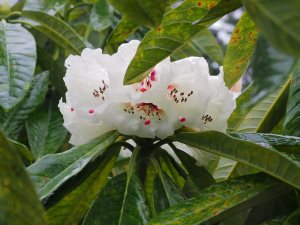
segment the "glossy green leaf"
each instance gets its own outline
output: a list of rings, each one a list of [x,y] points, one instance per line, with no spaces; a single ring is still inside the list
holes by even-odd
[[[227,86],[230,88],[243,76],[248,66],[253,53],[255,49],[257,37],[259,32],[255,24],[249,17],[246,11],[241,17],[238,22],[233,32],[232,33],[230,41],[227,48],[224,60],[224,80]]]
[[[0,224],[11,225],[45,225],[44,213],[41,205],[37,197],[32,184],[29,178],[24,169],[21,161],[15,151],[7,141],[4,136],[0,133],[0,204]]]
[[[134,174],[132,174],[129,183],[127,187],[127,177],[125,172],[111,179],[107,185],[96,200],[85,218],[83,225],[87,225],[118,224],[123,225],[127,224],[130,225],[134,224],[139,225],[146,224],[149,219],[149,214],[145,200],[142,184],[139,178]],[[124,195],[128,195],[128,198],[126,202],[123,202],[124,198]],[[121,213],[124,216],[120,217]]]
[[[38,11],[45,12],[49,14],[53,15],[64,7],[67,2],[66,0],[27,0],[24,7],[24,10]]]
[[[220,157],[218,161],[218,164],[213,173],[213,175],[214,179],[218,182],[226,180],[229,178],[235,169],[237,165],[238,165],[236,161],[224,157]]]
[[[294,56],[299,57],[300,55],[299,44],[300,46],[300,25],[299,21],[300,17],[299,13],[300,9],[300,2],[297,0],[288,0],[283,3],[281,0],[243,0],[243,2],[252,19],[253,19],[261,30],[265,37],[276,47]]]
[[[117,50],[120,44],[123,42],[132,34],[137,30],[139,26],[134,22],[127,18],[123,16],[122,18],[113,31],[108,40],[107,47],[106,45],[106,50],[110,53],[115,53]]]
[[[50,195],[67,181],[84,169],[88,163],[89,163],[99,156],[103,154],[107,148],[109,146],[113,143],[118,136],[117,132],[109,132],[104,134],[99,137],[94,139],[88,143],[83,145],[77,146],[69,150],[62,153],[54,154],[50,154],[43,157],[27,169],[36,187],[38,194],[41,199],[44,199],[50,196]]]
[[[231,213],[235,213],[251,207],[259,202],[267,201],[275,196],[270,196],[270,193],[277,196],[286,192],[287,187],[284,185],[280,185],[278,181],[271,179],[265,175],[259,174],[261,175],[250,176],[231,180],[231,181],[219,183],[211,186],[205,189],[196,197],[170,208],[163,212],[157,217],[150,221],[148,225],[159,225],[176,224],[195,225],[204,223],[215,224],[219,222]]]
[[[240,139],[241,139],[253,142],[259,144],[263,146],[267,146],[267,147],[271,146],[281,151],[291,153],[300,154],[300,137],[289,136],[272,134],[264,133],[230,133],[231,135]]]
[[[7,113],[3,112],[0,112],[0,127],[6,135],[13,139],[15,139],[19,136],[19,132],[22,130],[24,122],[29,116],[44,100],[47,91],[48,85],[48,71],[34,77],[32,86],[28,94],[14,109]]]
[[[28,25],[42,33],[46,36],[51,39],[59,45],[74,54],[80,54],[83,49],[87,47],[81,38],[71,26],[62,20],[56,17],[47,14],[43,12],[31,11],[23,11],[21,15],[26,18],[31,20],[35,22],[24,21],[20,20],[22,22]]]
[[[201,56],[205,55],[209,56],[212,60],[216,61],[219,65],[223,64],[224,55],[222,50],[220,46],[214,36],[209,30],[204,28],[197,34],[192,38],[192,40],[185,45],[178,49],[176,51],[172,53],[171,57],[177,60],[183,58],[191,56]]]
[[[267,41],[260,35],[257,42],[257,46],[254,57],[253,62],[253,74],[252,76],[254,81],[253,84],[252,103],[255,103],[274,91],[277,90],[280,84],[284,82],[290,73],[295,63],[295,59],[290,56],[278,51],[269,45]]]
[[[90,22],[92,26],[92,28],[96,31],[100,31],[105,29],[111,25],[113,21],[113,9],[107,4],[107,0],[97,0],[92,9],[90,16]]]
[[[292,74],[291,84],[290,87],[288,101],[286,112],[286,116],[284,120],[284,129],[287,134],[291,135],[300,136],[300,63],[298,62]]]
[[[32,35],[24,28],[19,25],[21,24],[10,24],[5,22],[3,19],[0,23],[0,75],[1,73],[0,82],[0,107],[7,111],[11,109],[23,99],[30,88],[35,68],[36,60],[36,50],[35,41]]]
[[[71,183],[73,190],[65,195],[63,197],[59,202],[47,210],[47,219],[48,225],[78,225],[83,219],[86,213],[91,206],[94,201],[105,186],[112,169],[116,161],[120,151],[120,148],[116,146],[109,148],[107,152],[101,157],[92,162],[90,167],[85,169],[78,178],[79,182],[78,186],[73,182]],[[81,178],[83,181],[80,182]]]
[[[26,127],[29,144],[32,152],[36,160],[47,154],[55,153],[66,138],[67,132],[63,125],[63,118],[61,114],[58,109],[56,102],[53,101],[45,104],[33,113],[26,122]]]
[[[158,63],[170,55],[178,48],[184,45],[195,35],[202,29],[204,28],[202,24],[193,25],[193,22],[202,18],[218,1],[212,0],[203,1],[193,0],[186,0],[176,8],[164,15],[161,25],[157,28],[150,31],[146,34],[138,48],[135,56],[128,67],[124,80],[124,84],[131,84],[139,81],[143,78],[148,75],[149,71]]]
[[[147,164],[145,177],[144,184],[145,195],[147,202],[148,207],[149,205],[150,213],[152,217],[156,215],[156,211],[154,203],[154,182],[157,175],[157,172],[152,162],[148,160]]]
[[[271,175],[299,189],[300,189],[300,159],[295,158],[286,154],[277,151],[271,148],[266,147],[250,142],[232,137],[223,133],[212,131],[207,132],[191,133],[183,133],[178,135],[174,139],[190,146],[200,149],[225,157],[229,158],[253,167]]]
[[[220,18],[229,13],[241,7],[242,5],[240,0],[221,0],[216,6],[211,9],[200,21],[201,22],[209,21],[212,20]]]
[[[110,3],[120,12],[131,20],[138,24],[143,25],[150,27],[155,27],[159,25],[162,19],[162,17],[165,11],[165,9],[168,5],[169,0],[154,0],[150,1],[146,0],[125,0],[121,1],[115,0],[109,0]]]
[[[251,132],[270,132],[276,125],[285,114],[285,106],[287,101],[288,91],[290,80],[288,79],[279,89],[270,94],[255,105],[249,109],[248,104],[251,99],[253,91],[252,84],[237,100],[237,107],[231,115],[228,121],[228,131]]]
[[[10,144],[11,145],[15,148],[23,160],[24,159],[26,161],[30,162],[30,163],[34,161],[34,158],[31,151],[23,144],[11,139],[7,138],[7,140]]]

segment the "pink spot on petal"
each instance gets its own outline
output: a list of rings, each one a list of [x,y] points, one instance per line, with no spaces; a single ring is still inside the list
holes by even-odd
[[[151,81],[155,81],[156,79],[155,75],[156,77],[156,71],[154,70],[152,70],[150,75],[150,79]]]
[[[147,91],[147,89],[145,88],[141,88],[140,91],[143,92]]]
[[[181,117],[180,116],[179,121],[183,123],[184,121],[185,123],[186,119],[185,117]]]
[[[144,123],[146,126],[150,125],[151,123],[150,119],[146,119]]]
[[[172,90],[176,87],[174,85],[170,84],[169,86],[168,84],[167,90]]]
[[[88,111],[90,114],[94,113],[94,111],[95,110],[91,109]]]
[[[74,110],[74,108],[72,106],[70,110],[71,110],[72,113]]]

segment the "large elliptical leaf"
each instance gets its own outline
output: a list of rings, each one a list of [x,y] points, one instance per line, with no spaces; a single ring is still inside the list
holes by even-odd
[[[152,1],[146,0],[125,0],[121,1],[117,0],[109,0],[110,3],[120,12],[131,20],[138,24],[143,25],[150,27],[155,27],[159,25],[162,19],[162,17],[165,11],[165,9],[168,5],[170,1],[171,0],[150,0]]]
[[[0,224],[11,225],[45,225],[44,213],[41,205],[37,197],[32,184],[29,178],[24,169],[21,161],[15,151],[7,141],[4,136],[0,133],[0,204]]]
[[[160,26],[158,28],[150,30],[145,36],[139,46],[135,56],[128,67],[124,80],[124,84],[131,84],[137,82],[146,76],[155,65],[170,55],[174,51],[185,44],[204,27],[201,23],[197,25],[193,25],[193,22],[202,18],[210,9],[214,7],[217,1],[213,0],[197,1],[199,0],[186,0],[181,5],[167,13],[164,16]]]
[[[88,167],[81,173],[71,182],[70,186],[72,190],[69,193],[68,186],[61,191],[63,196],[61,200],[47,210],[47,219],[48,225],[77,225],[83,220],[84,216],[94,201],[105,186],[112,169],[118,157],[120,150],[120,146],[113,146],[108,149],[103,156],[101,156],[94,161],[90,163]]]
[[[178,49],[174,52],[172,53],[171,58],[175,59],[176,60],[191,56],[201,56],[206,55],[216,62],[220,65],[224,64],[223,63],[224,56],[223,51],[214,36],[208,29],[204,28],[197,34],[185,45]]]
[[[25,121],[34,110],[43,102],[48,89],[48,82],[49,78],[48,76],[48,72],[44,72],[34,77],[32,86],[28,94],[14,109],[6,113],[0,110],[0,127],[6,135],[13,139],[17,139]]]
[[[243,76],[248,66],[256,45],[256,41],[258,34],[258,30],[255,24],[249,17],[248,13],[246,11],[239,20],[233,32],[232,33],[230,41],[228,46],[226,52],[224,60],[224,80],[226,85],[230,88]]]
[[[5,22],[7,21],[3,20],[0,23],[0,95],[0,107],[7,111],[11,109],[23,99],[30,88],[35,68],[36,60],[36,46],[35,41],[32,35],[24,28],[19,24],[10,24]]]
[[[271,148],[265,147],[254,143],[231,137],[231,136],[215,131],[207,131],[209,132],[189,133],[182,133],[173,138],[174,141],[178,141],[193,147],[219,155],[245,164],[251,166],[279,179],[299,189],[300,189],[300,163],[298,159],[291,157],[286,154],[277,151]]]
[[[281,184],[277,181],[263,174],[252,176],[248,176],[212,185],[200,192],[198,196],[166,210],[149,222],[149,225],[154,225],[183,224],[187,225],[210,224],[216,224],[228,216],[252,207],[257,204],[268,201],[276,196],[279,196],[291,190],[285,185]]]
[[[28,25],[42,33],[46,36],[51,39],[59,45],[74,54],[80,54],[83,49],[87,47],[87,46],[81,38],[71,26],[62,20],[56,17],[47,14],[43,12],[33,11],[22,11],[21,16],[34,21],[33,23],[27,20],[19,20],[19,21]]]
[[[288,101],[286,112],[286,116],[284,120],[284,129],[287,134],[296,136],[300,136],[300,62],[298,62],[293,71],[292,76],[291,85],[290,85]]]
[[[26,122],[26,127],[29,145],[32,152],[36,160],[47,154],[55,153],[66,138],[67,132],[63,125],[63,118],[57,107],[57,103],[53,101],[49,101],[49,102],[43,105],[37,110],[32,114]]]
[[[256,23],[261,30],[264,35],[275,47],[284,51],[294,56],[299,57],[300,55],[299,44],[300,46],[300,25],[299,21],[300,17],[299,10],[300,12],[300,2],[297,0],[289,0],[285,1],[277,0],[242,0],[243,4],[245,5],[248,12],[251,17]]]
[[[257,46],[254,57],[253,62],[253,90],[251,102],[255,103],[262,99],[277,89],[286,79],[290,73],[295,63],[295,59],[292,57],[275,49],[271,46],[269,44],[263,36],[260,36],[257,41]]]
[[[113,143],[118,136],[117,132],[112,131],[102,135],[83,145],[77,146],[69,150],[62,153],[54,154],[50,154],[43,157],[35,163],[29,167],[27,169],[36,187],[39,197],[43,200],[50,196],[56,190],[63,185],[63,184],[76,175],[85,168],[87,164],[91,162],[104,153],[109,146]]]

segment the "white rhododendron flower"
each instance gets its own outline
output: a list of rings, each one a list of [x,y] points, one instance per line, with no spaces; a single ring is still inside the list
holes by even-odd
[[[81,56],[69,56],[65,64],[67,71],[64,80],[68,90],[66,94],[66,102],[60,101],[59,107],[64,119],[64,125],[72,134],[70,142],[75,145],[84,143],[110,130],[116,130],[125,135],[134,135],[146,138],[158,138],[163,139],[173,134],[175,130],[183,126],[195,128],[200,131],[213,130],[225,132],[227,125],[227,120],[235,107],[235,102],[232,95],[224,84],[223,71],[217,76],[210,76],[207,63],[204,58],[196,57],[191,57],[171,63],[169,57],[154,67],[146,78],[138,83],[130,85],[123,85],[123,80],[126,70],[138,47],[140,41],[132,41],[120,46],[117,53],[111,56],[103,53],[101,49],[92,50],[88,49],[83,50]]]

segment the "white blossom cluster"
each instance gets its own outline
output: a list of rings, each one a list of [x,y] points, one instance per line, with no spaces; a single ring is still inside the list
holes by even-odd
[[[103,54],[101,49],[92,50],[88,49],[83,50],[81,56],[69,56],[65,63],[67,70],[64,80],[68,90],[66,94],[66,104],[61,99],[59,107],[64,119],[64,125],[72,134],[70,142],[75,145],[82,144],[110,130],[116,130],[125,135],[135,135],[140,137],[149,138],[157,137],[163,139],[171,135],[182,126],[191,127],[200,131],[213,130],[225,132],[227,125],[227,120],[235,107],[235,101],[232,95],[224,83],[222,68],[219,76],[210,76],[208,65],[204,58],[196,57],[191,57],[173,62],[168,58],[156,65],[145,79],[135,84],[129,85],[123,85],[123,80],[127,67],[134,56],[138,46],[139,41],[132,41],[120,46],[117,53],[111,55]]]

